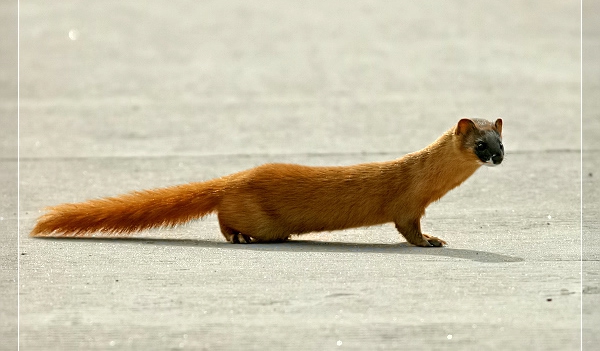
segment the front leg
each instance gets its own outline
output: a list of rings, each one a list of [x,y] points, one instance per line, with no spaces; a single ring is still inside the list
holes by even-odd
[[[417,220],[413,220],[398,222],[400,221],[395,222],[396,227],[398,231],[402,234],[409,243],[416,246],[427,247],[433,247],[431,246],[439,247],[447,244],[445,241],[436,237],[421,233],[420,219],[415,219]]]

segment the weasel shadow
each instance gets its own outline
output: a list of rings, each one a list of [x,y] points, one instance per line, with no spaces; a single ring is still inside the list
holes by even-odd
[[[446,257],[453,258],[466,259],[478,262],[492,263],[515,262],[521,262],[525,260],[522,258],[482,251],[463,249],[459,249],[444,247],[434,247],[426,248],[414,246],[405,242],[393,244],[357,243],[335,242],[326,242],[306,240],[291,240],[287,242],[278,244],[258,244],[242,245],[241,249],[262,251],[329,252],[396,254]]]
[[[45,239],[100,241],[136,243],[146,245],[195,246],[200,247],[239,250],[264,251],[274,252],[278,251],[289,252],[317,252],[354,253],[370,253],[404,255],[414,255],[455,258],[487,263],[523,262],[523,258],[483,251],[443,247],[434,247],[426,248],[413,246],[405,242],[394,244],[364,243],[329,242],[306,240],[291,240],[283,243],[257,244],[233,244],[223,241],[217,241],[193,239],[175,239],[165,238],[161,239],[132,237],[126,238],[55,238],[49,237]]]

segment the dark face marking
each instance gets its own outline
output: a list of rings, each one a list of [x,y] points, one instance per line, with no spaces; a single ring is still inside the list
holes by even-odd
[[[503,159],[504,153],[504,149],[501,138],[497,131],[493,130],[484,130],[479,132],[479,136],[475,139],[474,148],[474,152],[480,160],[484,163],[492,165],[497,165],[501,163]]]
[[[459,121],[454,131],[455,135],[461,136],[464,150],[472,150],[475,155],[483,165],[494,166],[499,164],[503,161],[504,153],[504,148],[502,142],[502,129],[503,121],[499,118],[492,122],[487,120],[474,118],[472,119],[464,118]]]

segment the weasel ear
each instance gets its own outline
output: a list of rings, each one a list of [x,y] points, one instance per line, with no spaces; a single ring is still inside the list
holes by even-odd
[[[498,118],[495,122],[495,127],[499,134],[502,135],[502,123],[503,123],[502,119]]]
[[[458,123],[455,129],[455,134],[458,135],[460,134],[465,135],[471,130],[476,127],[473,121],[469,119],[461,119]]]

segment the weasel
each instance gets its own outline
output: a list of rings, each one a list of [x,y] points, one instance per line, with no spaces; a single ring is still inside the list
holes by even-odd
[[[426,207],[466,180],[482,165],[499,165],[505,156],[502,141],[502,119],[492,122],[481,119],[463,119],[425,148],[395,160],[346,166],[314,167],[291,164],[267,164],[216,179],[157,189],[132,192],[128,194],[51,207],[39,220],[31,232],[31,236],[88,236],[97,230],[113,234],[128,234],[146,229],[164,226],[173,226],[217,212],[221,233],[230,243],[281,242],[287,240],[291,235],[375,225],[392,222],[410,244],[425,247],[447,245],[444,240],[421,232],[420,221]]]

